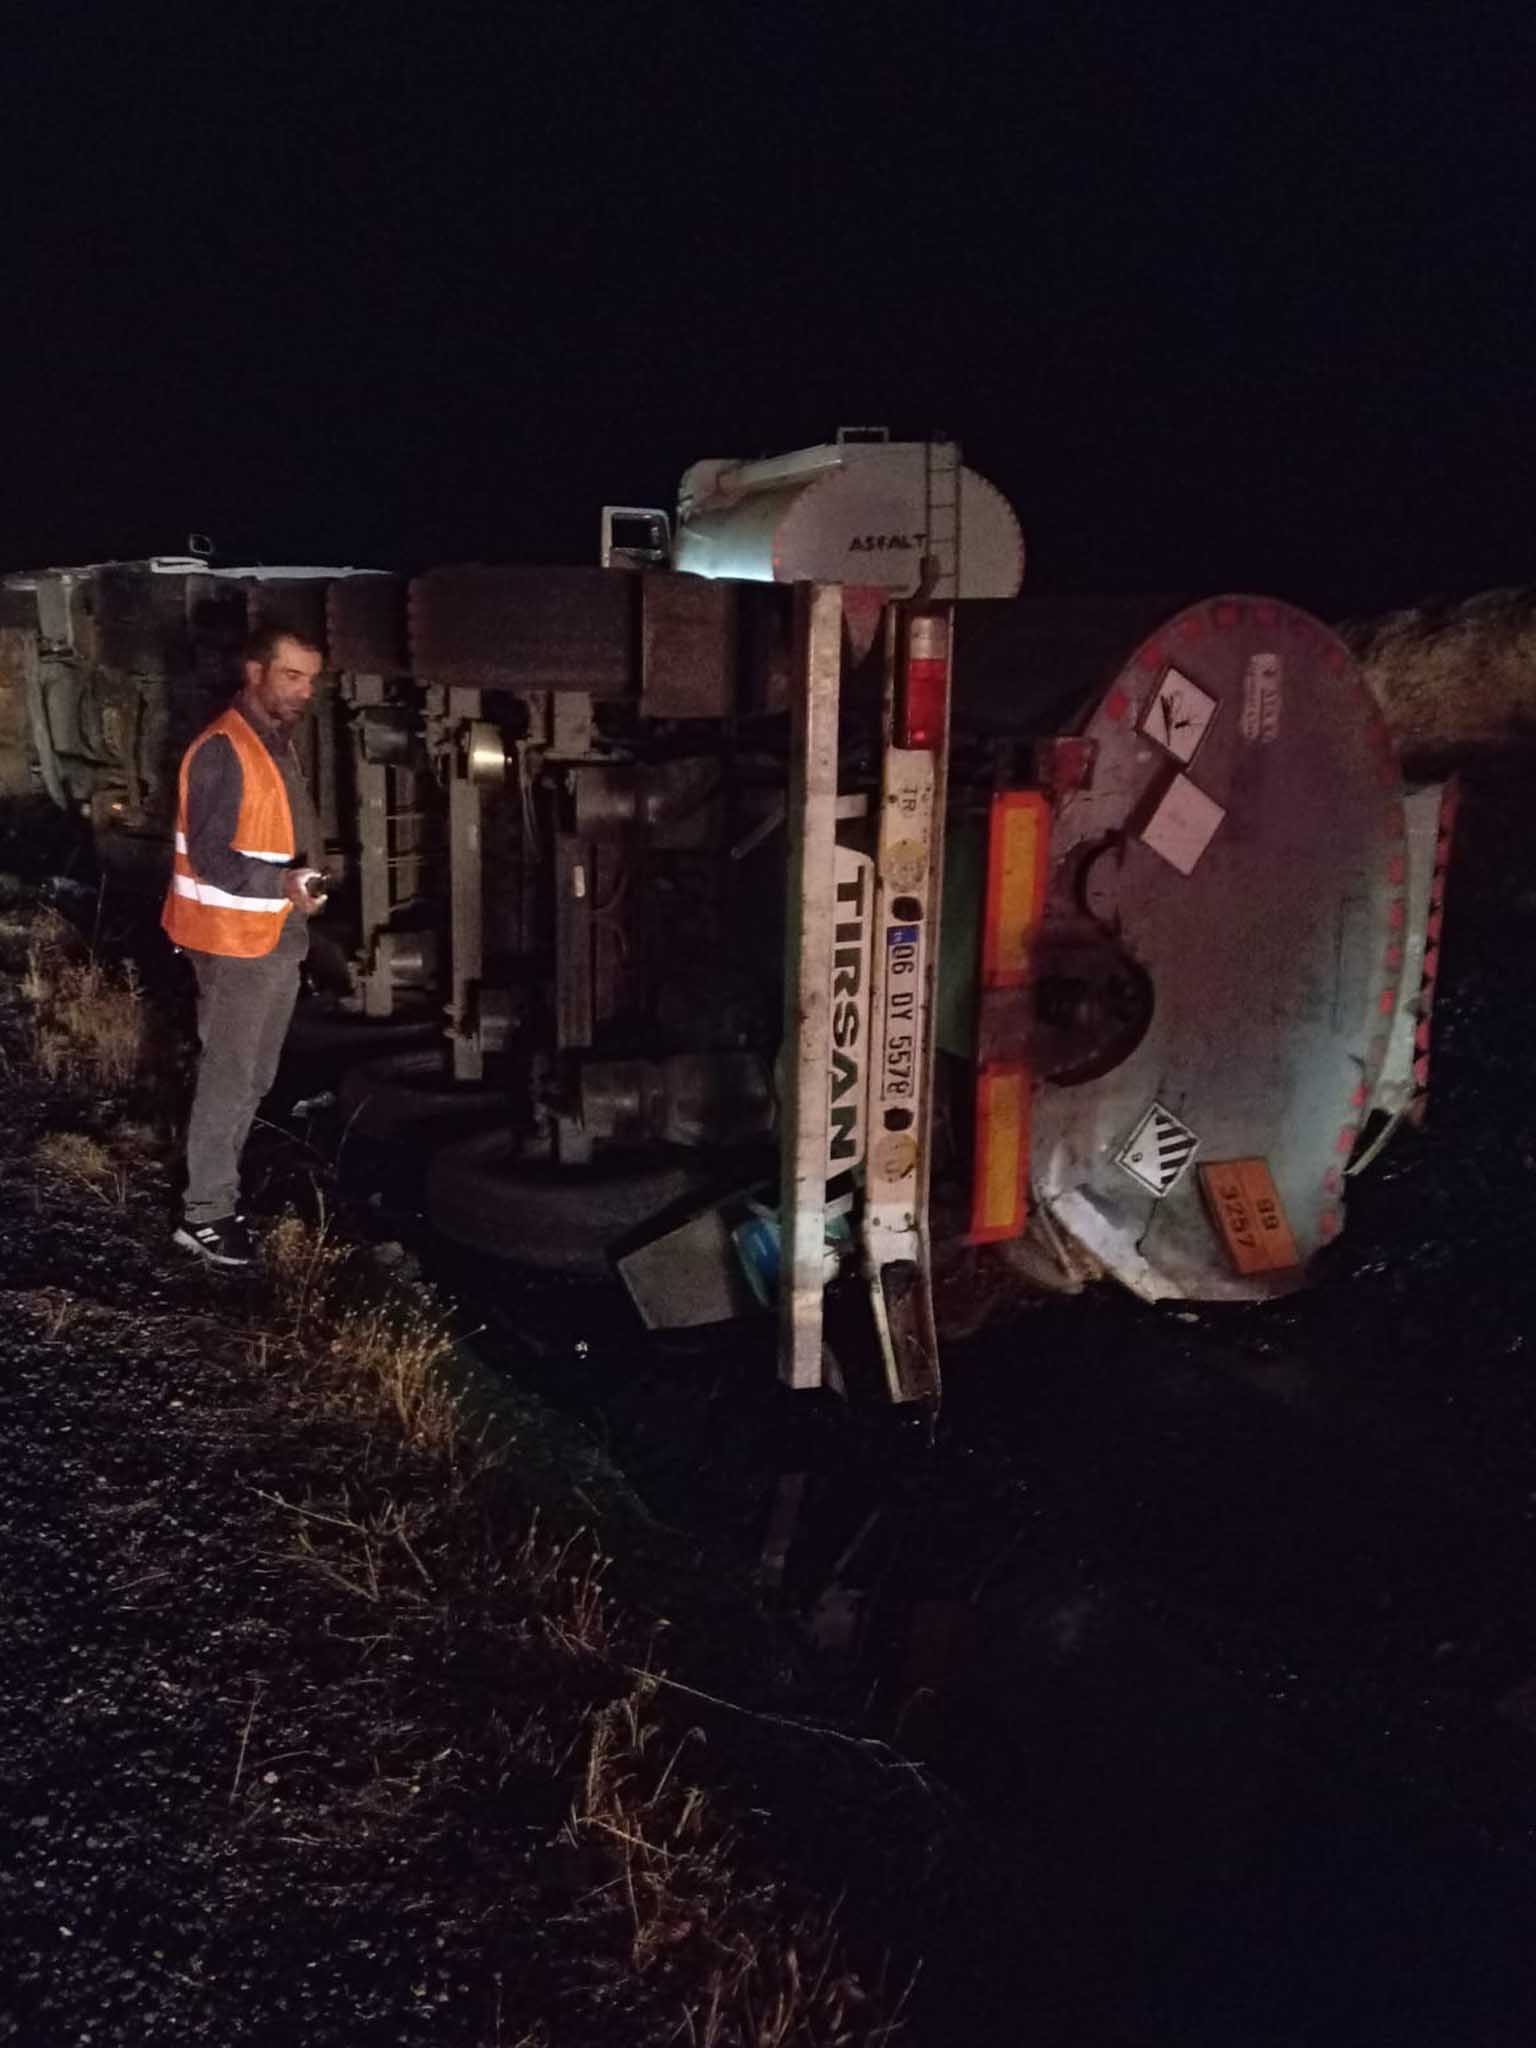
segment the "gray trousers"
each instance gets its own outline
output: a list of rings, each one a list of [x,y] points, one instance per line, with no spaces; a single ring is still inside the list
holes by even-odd
[[[200,1046],[196,1086],[186,1139],[187,1180],[184,1201],[185,1219],[196,1226],[232,1215],[239,1207],[239,1159],[259,1105],[273,1083],[297,997],[303,950],[281,946],[271,954],[257,959],[234,959],[188,950],[198,983],[197,1023]]]

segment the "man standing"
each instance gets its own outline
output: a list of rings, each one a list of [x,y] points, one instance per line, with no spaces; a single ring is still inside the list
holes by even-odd
[[[324,903],[309,885],[318,882],[319,831],[292,738],[310,703],[324,658],[302,633],[276,623],[254,632],[243,649],[243,687],[231,706],[192,742],[181,765],[173,874],[161,921],[169,936],[191,959],[197,979],[200,1056],[186,1144],[184,1215],[173,1242],[221,1268],[248,1267],[255,1248],[239,1211],[239,1160],[258,1106],[272,1084],[296,1000],[308,940],[307,921]]]

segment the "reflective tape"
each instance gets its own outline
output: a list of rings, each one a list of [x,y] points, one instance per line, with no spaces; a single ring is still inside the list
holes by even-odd
[[[1031,1079],[1023,1065],[985,1067],[978,1075],[975,1126],[976,1156],[969,1241],[982,1244],[1020,1236],[1028,1217],[1028,1174]]]
[[[173,892],[209,907],[268,914],[290,908],[289,899],[285,896],[275,898],[242,897],[223,891],[192,876],[179,874],[173,876]]]
[[[231,849],[245,857],[273,864],[287,864],[294,857],[289,853],[242,847],[235,847]],[[175,852],[185,855],[189,853],[187,838],[184,832],[177,830],[175,834]]]

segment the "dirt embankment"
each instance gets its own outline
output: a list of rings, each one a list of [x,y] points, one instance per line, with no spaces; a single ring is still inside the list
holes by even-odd
[[[135,1095],[144,999],[96,967],[58,920],[40,926],[14,903],[5,911],[0,1122],[0,1522],[8,1649],[0,1686],[0,2041],[171,2043],[493,2044],[862,2042],[889,2039],[905,1971],[850,1957],[825,1888],[799,1880],[776,1849],[773,1817],[740,1758],[773,1750],[772,1719],[660,1672],[665,1619],[608,1595],[598,1544],[576,1524],[605,1482],[590,1455],[576,1500],[558,1424],[470,1389],[440,1305],[313,1221],[277,1221],[261,1283],[216,1282],[165,1250],[170,1171],[162,1139]],[[828,1746],[864,1797],[889,1766],[875,1745]],[[795,1772],[815,1795],[817,1738],[790,1729]],[[714,1731],[736,1725],[736,1762]]]

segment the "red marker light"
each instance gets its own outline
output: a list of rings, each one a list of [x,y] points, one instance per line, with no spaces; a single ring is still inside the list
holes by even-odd
[[[907,656],[897,722],[897,742],[901,747],[914,750],[937,750],[945,732],[949,683],[949,631],[947,618],[938,614],[918,614],[909,624]]]

